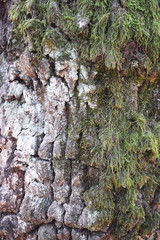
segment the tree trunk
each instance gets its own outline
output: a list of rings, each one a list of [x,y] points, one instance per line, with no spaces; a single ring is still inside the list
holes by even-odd
[[[5,240],[131,240],[160,239],[159,224],[160,200],[160,162],[159,158],[160,136],[160,114],[159,46],[155,47],[158,34],[158,24],[153,35],[153,27],[160,22],[159,7],[150,6],[150,11],[147,4],[159,4],[152,0],[142,4],[138,1],[100,1],[94,0],[84,1],[60,1],[32,0],[24,1],[0,0],[0,109],[0,182],[0,239]],[[147,16],[153,20],[149,28],[143,29]],[[154,14],[149,16],[147,10]],[[134,19],[135,13],[140,14]]]

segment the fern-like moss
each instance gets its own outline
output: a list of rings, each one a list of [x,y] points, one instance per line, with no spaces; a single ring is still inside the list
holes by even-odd
[[[69,2],[69,3],[57,0],[56,1],[36,0],[19,0],[10,13],[11,19],[16,25],[17,29],[25,27],[24,23],[28,17],[42,21],[46,24],[44,32],[42,29],[41,35],[45,36],[45,30],[48,31],[48,26],[54,27],[59,31],[72,43],[76,44],[80,57],[85,61],[91,60],[94,61],[99,56],[104,57],[107,68],[120,68],[125,61],[125,58],[131,56],[140,60],[142,56],[137,55],[136,51],[138,51],[148,59],[151,65],[155,65],[158,61],[160,48],[160,10],[158,0],[148,0],[144,1],[140,0],[101,0],[103,1],[95,0],[74,0]],[[37,31],[38,26],[34,26],[34,30]],[[41,44],[43,45],[42,36],[41,38]],[[132,41],[133,45],[128,46]]]
[[[159,123],[155,121],[155,114],[145,111],[145,107],[141,105],[139,101],[142,96],[147,102],[151,102],[153,97],[154,86],[150,85],[150,90],[144,95],[143,91],[138,93],[138,100],[136,94],[136,85],[140,87],[140,79],[126,78],[121,77],[115,72],[105,70],[103,75],[101,68],[95,79],[97,86],[97,90],[91,95],[91,99],[97,99],[98,104],[96,109],[90,111],[86,120],[82,124],[81,153],[81,161],[90,166],[98,168],[101,173],[100,178],[99,185],[91,188],[85,192],[84,197],[87,205],[93,209],[98,209],[104,217],[106,225],[110,223],[114,220],[115,223],[113,231],[116,239],[136,239],[137,234],[147,235],[159,227],[158,214],[153,211],[150,204],[153,200],[155,191],[160,183],[159,171],[160,165],[159,152],[160,148]],[[144,84],[148,85],[148,79],[146,79]],[[139,102],[138,107],[133,102]],[[141,83],[144,89],[146,87]]]

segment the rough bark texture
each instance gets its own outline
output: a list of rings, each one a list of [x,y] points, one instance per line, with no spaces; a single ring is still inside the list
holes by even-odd
[[[0,119],[0,240],[83,240],[142,239],[159,240],[160,236],[156,211],[160,211],[160,194],[158,190],[158,180],[150,181],[151,175],[148,169],[156,169],[155,178],[159,179],[159,139],[156,134],[159,133],[159,120],[160,102],[158,73],[153,73],[147,78],[136,65],[139,60],[132,62],[131,75],[127,65],[122,72],[109,70],[105,67],[102,59],[95,63],[83,65],[79,62],[78,51],[74,48],[69,50],[70,55],[68,59],[63,56],[60,49],[52,50],[47,43],[44,47],[42,56],[37,61],[35,52],[29,48],[29,39],[25,40],[20,43],[15,36],[12,25],[7,15],[15,1],[4,1],[0,0],[0,92],[1,96]],[[121,156],[125,153],[127,157],[131,154],[130,165],[135,156],[138,158],[135,172],[131,172],[131,177],[127,178],[127,163],[113,163],[113,179],[106,160],[112,164],[112,160],[117,159],[117,150],[116,145],[119,140],[124,142],[118,145]],[[137,142],[130,140],[131,148],[127,151],[124,140],[131,133],[137,133]],[[124,51],[126,58],[134,53],[136,46],[132,43],[127,45]],[[135,186],[136,201],[131,196],[132,191],[128,190],[131,185]],[[125,166],[120,172],[122,179],[117,175],[121,164]],[[130,202],[136,204],[133,208],[135,215],[131,212]],[[147,211],[150,212],[149,223],[144,222],[147,218]],[[124,222],[128,215],[129,223]],[[140,159],[143,166],[137,164]],[[138,177],[133,176],[137,170]],[[138,147],[144,141],[144,146]],[[137,114],[144,114],[145,118]],[[125,128],[129,121],[129,128]],[[135,184],[131,183],[135,177]],[[148,172],[147,177],[143,171]],[[112,109],[114,114],[110,116]],[[134,150],[134,144],[138,151]],[[142,154],[137,156],[141,150]],[[150,165],[146,164],[147,160]]]

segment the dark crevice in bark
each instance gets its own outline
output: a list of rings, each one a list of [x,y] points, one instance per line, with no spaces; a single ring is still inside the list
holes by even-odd
[[[50,164],[52,172],[53,180],[52,178],[51,185],[54,183],[55,178],[55,174],[53,164],[52,160],[53,162],[53,158],[51,161],[50,159]],[[52,186],[50,186],[51,191],[51,195],[53,201],[54,199],[54,194]]]
[[[67,125],[67,129],[69,125],[70,115],[70,106],[68,102],[65,102],[65,109],[66,115]]]
[[[15,78],[15,81],[17,81],[21,84],[26,86],[27,88],[32,90],[33,92],[34,90],[34,88],[33,81],[30,79],[29,83],[27,83],[22,79],[18,76]]]
[[[70,197],[72,193],[72,160],[68,160],[69,162],[70,168],[69,181],[68,180],[69,190],[68,197],[66,201],[66,202],[68,205],[70,201]]]
[[[74,92],[74,96],[72,97],[77,97],[77,88],[79,85],[81,76],[80,78],[80,65],[77,71],[77,74],[78,78],[76,82],[75,83]]]
[[[68,90],[69,92],[69,87],[67,82],[65,78],[60,76],[57,77],[60,78],[63,83],[64,83]]]
[[[47,54],[47,58],[49,61],[50,65],[50,69],[51,75],[52,75],[56,76],[55,63],[55,61],[48,55]]]

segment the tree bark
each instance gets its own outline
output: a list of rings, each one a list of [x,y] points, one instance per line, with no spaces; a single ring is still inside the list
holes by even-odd
[[[40,29],[42,23],[37,20],[38,27],[34,28],[29,25],[25,25],[24,35],[16,32],[14,24],[9,17],[9,13],[16,1],[0,1],[0,7],[0,114],[0,218],[0,240],[81,240],[144,239],[156,240],[160,239],[159,227],[160,195],[159,189],[160,183],[159,142],[160,138],[159,129],[160,97],[159,70],[151,71],[144,67],[143,54],[135,41],[128,41],[121,50],[123,54],[123,64],[116,63],[116,68],[107,65],[105,57],[99,54],[87,62],[80,57],[79,50],[74,43],[74,35],[62,27],[57,20],[47,23],[47,27],[51,25],[56,33],[56,42],[64,43],[64,47],[51,47],[49,39],[43,39],[43,48],[40,53],[37,41],[42,40]],[[37,9],[31,5],[31,1],[28,1],[26,19],[35,19]],[[78,16],[77,25],[81,28],[89,23],[90,19]],[[113,12],[118,12],[120,3],[112,1]],[[54,8],[60,15],[57,3],[52,1]],[[68,5],[72,1],[64,1]]]

